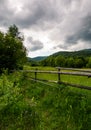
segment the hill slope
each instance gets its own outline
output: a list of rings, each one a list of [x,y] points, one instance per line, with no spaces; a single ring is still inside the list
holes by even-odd
[[[83,49],[85,50],[73,51],[70,52],[66,51],[62,51],[55,53],[52,55],[50,56],[55,56],[55,57],[60,55],[63,56],[67,57],[74,56],[72,57],[77,56],[91,56],[91,49]]]
[[[91,68],[91,57],[90,59],[91,55],[91,49],[85,49],[83,50],[71,52],[65,51],[58,52],[51,55],[44,60],[41,61],[41,65],[46,66],[50,66],[54,67],[55,66],[68,67],[79,68],[86,67]]]

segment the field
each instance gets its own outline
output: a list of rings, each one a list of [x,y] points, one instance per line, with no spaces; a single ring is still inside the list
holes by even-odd
[[[91,91],[79,89],[68,86],[51,83],[31,81],[30,76],[34,76],[30,73],[24,72],[15,72],[8,75],[7,72],[0,76],[0,130],[91,130]],[[76,83],[81,83],[86,85],[90,85],[90,81],[91,79],[86,77],[77,77],[73,79],[71,76],[66,76],[62,75],[61,80],[70,81]],[[37,76],[44,79],[56,80],[58,78],[54,75],[47,75],[42,74]],[[55,70],[55,68],[37,68],[43,70]],[[24,70],[25,69],[36,69],[25,66]]]
[[[62,74],[61,76],[60,74],[60,77],[61,81],[65,82],[69,82],[70,83],[82,85],[87,86],[91,86],[91,78],[88,78],[88,76],[81,76],[67,75]],[[37,73],[37,78],[40,79],[49,80],[58,81],[58,74],[54,74],[42,73]],[[38,68],[34,67],[28,67],[26,65],[24,69],[27,70],[37,70],[35,69],[40,70],[52,71],[56,71],[59,69],[52,67],[36,67]],[[61,72],[65,71],[68,72],[66,71],[71,72],[75,72],[71,70],[60,70]],[[30,73],[31,75],[31,77],[35,78],[35,74],[34,73]],[[88,69],[82,69],[80,70],[86,71],[87,70],[88,72]],[[90,69],[89,71],[91,71]]]

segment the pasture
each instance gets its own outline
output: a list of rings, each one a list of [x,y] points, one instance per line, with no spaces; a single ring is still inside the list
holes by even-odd
[[[64,73],[62,74],[60,74],[60,82],[63,81],[61,82],[65,82],[73,84],[78,84],[84,86],[91,86],[91,77],[88,75],[91,75],[91,70],[89,69],[70,69],[64,68],[66,69],[61,69],[60,72]],[[37,75],[36,79],[37,78],[41,80],[45,80],[58,81],[58,73],[55,72],[59,72],[57,68],[51,67],[29,67],[31,68],[25,67],[25,70],[30,70],[39,71],[38,73],[37,71]],[[65,72],[71,73],[74,72],[72,73],[78,72],[79,74],[83,74],[82,75],[64,74]],[[28,72],[30,73],[30,77],[35,78],[35,73],[36,72],[30,72],[32,71]],[[82,76],[85,74],[87,74],[86,76]],[[44,73],[42,72],[41,74],[41,71],[44,71]],[[52,72],[53,70],[53,74]]]

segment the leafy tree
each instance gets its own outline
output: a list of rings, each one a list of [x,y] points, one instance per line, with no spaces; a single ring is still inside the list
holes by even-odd
[[[19,31],[18,27],[15,25],[11,25],[13,26],[10,26],[8,30],[8,34],[9,34],[14,38],[16,38],[22,41],[24,40],[23,34],[22,36],[21,33]]]
[[[46,63],[48,63],[46,59],[45,59],[41,61],[40,60],[40,65],[43,66],[47,66],[48,64]]]
[[[82,68],[84,65],[84,63],[82,59],[81,58],[77,58],[77,60],[76,58],[74,63],[76,68]]]
[[[44,65],[50,66],[54,67],[55,65],[55,61],[54,57],[51,56],[49,57],[48,58],[44,60]]]
[[[65,63],[65,58],[64,57],[59,55],[59,57],[58,55],[55,59],[55,65],[58,66],[63,67]]]
[[[86,65],[87,68],[91,68],[91,57],[89,57],[88,62]]]
[[[66,67],[74,67],[74,58],[72,57],[70,57],[66,59],[66,64],[65,62]]]
[[[7,33],[5,34],[1,32],[0,33],[0,71],[2,71],[2,69],[7,69],[9,70],[18,69],[22,68],[23,65],[26,60],[26,49],[23,45],[22,37],[21,39],[20,36],[17,34],[21,34],[18,32],[18,28],[14,25],[15,26],[10,26],[10,27]]]

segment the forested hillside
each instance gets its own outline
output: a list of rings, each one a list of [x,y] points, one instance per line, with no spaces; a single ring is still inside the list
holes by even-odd
[[[85,50],[73,51],[61,51],[53,54],[53,56],[59,56],[59,55],[67,57],[71,57],[72,55],[72,57],[77,56],[83,56],[83,57],[87,56],[91,56],[91,49],[83,49]]]
[[[91,66],[91,49],[84,49],[86,50],[82,50],[73,52],[62,51],[64,52],[58,52],[46,58],[45,60],[41,61],[41,65],[44,66],[53,66],[68,67],[81,68],[85,67],[90,68]]]

